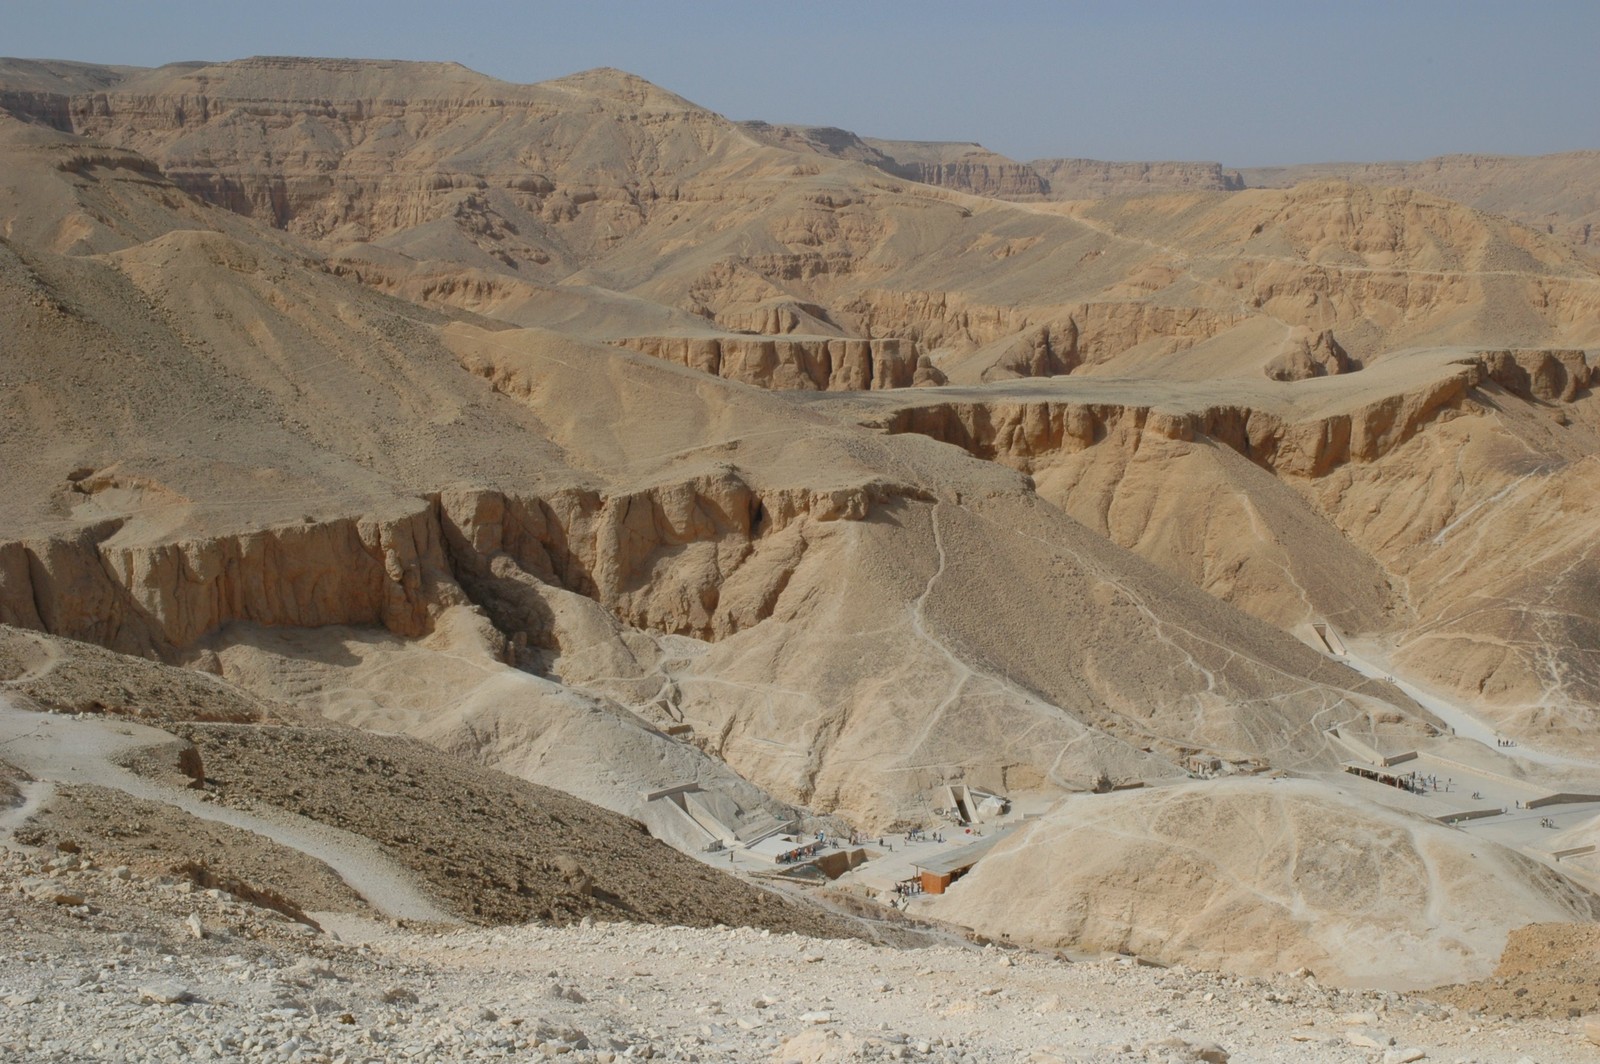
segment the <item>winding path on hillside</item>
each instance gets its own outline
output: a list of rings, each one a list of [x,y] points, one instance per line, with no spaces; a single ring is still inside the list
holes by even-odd
[[[1456,737],[1477,741],[1499,753],[1550,767],[1562,769],[1580,768],[1600,772],[1600,765],[1591,760],[1566,756],[1518,744],[1510,749],[1497,748],[1497,741],[1500,737],[1493,727],[1462,706],[1396,675],[1383,664],[1357,654],[1347,648],[1338,658],[1354,670],[1371,678],[1388,681],[1451,728]]]
[[[198,818],[254,833],[326,864],[375,909],[393,918],[453,923],[460,922],[435,904],[416,884],[415,878],[367,838],[278,809],[249,812],[204,801],[198,792],[166,786],[137,775],[115,763],[116,759],[134,750],[173,741],[172,735],[151,727],[120,720],[84,719],[19,709],[0,692],[0,758],[27,772],[36,781],[25,789],[25,805],[0,818],[0,838],[6,839],[48,796],[55,784],[85,784],[110,788],[136,798],[172,806]]]

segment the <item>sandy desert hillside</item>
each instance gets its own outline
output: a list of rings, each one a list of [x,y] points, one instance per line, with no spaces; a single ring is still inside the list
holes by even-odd
[[[1023,163],[974,143],[900,141],[866,137],[835,128],[778,126],[758,122],[744,124],[754,132],[789,146],[862,161],[893,175],[961,192],[1013,201],[1086,200],[1205,191],[1286,188],[1311,181],[1347,181],[1375,188],[1401,187],[1424,191],[1503,216],[1560,239],[1592,255],[1600,203],[1596,181],[1600,152],[1580,151],[1532,157],[1465,154],[1440,156],[1416,162],[1326,163],[1283,166],[1228,168],[1218,162],[1148,161],[1111,161],[1082,158],[1039,158]]]
[[[1376,188],[1401,187],[1429,192],[1480,209],[1501,215],[1551,235],[1592,254],[1600,206],[1595,182],[1600,152],[1578,151],[1531,157],[1466,154],[1439,156],[1416,162],[1320,163],[1283,166],[1228,168],[1217,162],[1147,161],[1110,161],[1082,158],[1041,158],[1022,163],[974,143],[901,141],[864,137],[836,128],[772,126],[766,123],[745,123],[760,134],[770,132],[782,143],[868,163],[897,176],[971,194],[1010,200],[1087,200],[1184,192],[1282,188],[1313,181],[1348,181]]]
[[[0,736],[41,814],[24,827],[6,824],[7,841],[93,848],[108,865],[124,864],[146,875],[177,873],[201,887],[219,887],[270,912],[269,921],[316,927],[310,912],[347,912],[450,923],[576,922],[584,917],[664,924],[750,926],[828,937],[873,937],[870,925],[824,913],[724,875],[650,837],[639,823],[566,794],[511,778],[408,739],[342,727],[203,673],[114,655],[93,646],[0,626]],[[334,843],[340,858],[317,860],[319,841]]]
[[[1532,923],[1594,919],[1594,898],[1517,854],[1476,842],[1445,826],[1366,805],[1326,785],[1278,780],[1197,784],[1065,804],[993,853],[949,894],[950,915],[988,935],[1052,946],[1083,944],[1240,971],[1309,969],[1335,984],[1398,987],[1436,984],[1446,972],[1460,983],[1489,976],[1511,929]],[[1519,889],[1523,880],[1538,884],[1533,892]]]
[[[1458,795],[1434,812],[1342,766],[1399,759],[1481,775],[1497,807],[1562,794],[1565,830],[1600,813],[1595,512],[1600,426],[1589,347],[1600,344],[1600,272],[1561,239],[1427,191],[1321,179],[1283,189],[1182,188],[1055,201],[976,146],[861,139],[841,130],[733,122],[628,74],[602,69],[535,85],[504,84],[451,64],[260,58],[154,69],[0,60],[0,595],[15,696],[46,708],[173,722],[159,707],[172,674],[53,703],[47,683],[65,638],[214,684],[220,708],[181,737],[238,772],[233,793],[338,814],[338,801],[310,767],[286,795],[253,792],[279,755],[307,765],[380,757],[447,791],[456,762],[485,795],[486,767],[625,817],[683,852],[743,844],[787,823],[836,836],[940,827],[946,784],[1007,795],[1015,818],[1052,809],[924,916],[1027,942],[1160,951],[1103,913],[1058,926],[1030,908],[999,914],[967,902],[1000,867],[1073,846],[1083,801],[1163,863],[1165,841],[1245,822],[1228,844],[1266,877],[1171,931],[1171,958],[1220,965],[1240,928],[1272,928],[1272,945],[1229,962],[1247,972],[1320,965],[1347,984],[1376,979],[1374,964],[1327,945],[1404,926],[1429,957],[1406,981],[1444,982],[1440,950],[1484,977],[1516,925],[1590,918],[1592,881],[1518,817],[1488,824],[1495,873],[1467,892],[1455,862],[1471,835],[1438,820],[1493,812]],[[1266,871],[1329,861],[1306,825],[1320,804],[1358,836],[1407,835],[1368,862],[1405,859],[1431,868],[1430,891],[1390,906],[1384,876],[1343,880],[1320,908]],[[1192,912],[1168,865],[1145,869],[1125,912]],[[453,854],[447,832],[341,821],[338,829]],[[367,781],[340,775],[354,811],[381,808]],[[640,913],[684,908],[633,885]],[[419,856],[411,872],[438,887],[449,872]],[[866,906],[882,898],[861,876],[841,887]],[[1168,804],[1185,810],[1165,835],[1147,826]],[[700,814],[660,798],[690,787]],[[1308,777],[1237,786],[1214,776]]]
[[[446,319],[304,264],[268,240],[246,242],[231,214],[199,210],[224,231],[195,230],[189,213],[169,211],[172,232],[94,256],[61,256],[19,245],[9,271],[14,334],[31,337],[8,365],[14,504],[7,509],[6,620],[134,652],[228,668],[227,625],[378,625],[397,638],[426,638],[479,661],[445,711],[495,719],[534,682],[511,666],[526,665],[669,723],[688,722],[708,749],[775,796],[881,824],[898,819],[954,763],[997,786],[1032,788],[1166,772],[1189,751],[1326,764],[1334,759],[1313,717],[1360,718],[1414,706],[1095,537],[1038,497],[1018,474],[911,435],[893,435],[661,361],[553,333]],[[29,144],[14,152],[16,176],[37,167],[66,190],[110,185],[49,167],[50,154]],[[140,172],[121,189],[152,220],[177,193],[158,177]],[[100,426],[43,450],[35,443],[63,422]],[[993,721],[1019,714],[1036,723],[1024,744]],[[1003,601],[1036,598],[1033,615],[1001,619]],[[441,733],[442,721],[421,713],[407,723]],[[885,769],[856,771],[863,748]],[[1063,653],[1057,632],[1079,634]]]
[[[1069,158],[1035,159],[1027,164],[1048,183],[1051,198],[1065,200],[1101,199],[1111,196],[1190,191],[1236,191],[1247,187],[1240,174],[1213,162],[1178,162],[1132,163]]]
[[[865,162],[895,176],[970,194],[1014,201],[1103,199],[1110,196],[1195,191],[1236,191],[1246,187],[1242,175],[1213,162],[1115,162],[1077,158],[1050,158],[1021,162],[972,142],[941,142],[896,140],[862,136],[834,127],[786,126],[756,121],[741,123],[752,134],[772,144]],[[1262,185],[1284,183],[1261,181]]]
[[[346,272],[400,294],[599,338],[714,337],[732,332],[806,336],[816,358],[826,337],[910,340],[946,373],[1043,375],[1131,359],[1193,376],[1260,372],[1312,373],[1295,361],[1301,344],[1327,330],[1360,363],[1400,346],[1458,341],[1469,319],[1474,342],[1510,347],[1592,341],[1595,273],[1562,245],[1446,202],[1334,184],[1306,191],[1174,199],[1157,210],[1064,211],[1039,203],[1030,209],[885,176],[895,152],[933,167],[961,164],[966,148],[863,141],[848,134],[737,125],[620,71],[596,71],[530,87],[504,84],[453,66],[257,59],[213,66],[186,65],[124,75],[96,69],[104,90],[82,91],[88,71],[62,71],[57,92],[39,103],[48,72],[28,66],[14,80],[29,90],[16,113],[144,154],[184,191],[321,243]]]
[[[1312,179],[1333,177],[1372,185],[1401,186],[1421,189],[1503,215],[1592,251],[1597,241],[1596,229],[1600,219],[1600,151],[1579,151],[1532,157],[1477,155],[1446,155],[1415,162],[1319,164],[1243,170],[1242,175],[1250,187],[1285,187]]]
[[[1080,379],[940,390],[856,402],[863,421],[946,441],[1031,475],[1037,491],[1083,523],[1265,620],[1288,629],[1320,618],[1391,642],[1396,661],[1434,685],[1476,700],[1506,728],[1591,747],[1594,706],[1600,687],[1592,652],[1594,606],[1586,589],[1595,565],[1588,485],[1598,442],[1582,351],[1466,352],[1447,349],[1408,353],[1359,373],[1299,383],[1187,384]]]

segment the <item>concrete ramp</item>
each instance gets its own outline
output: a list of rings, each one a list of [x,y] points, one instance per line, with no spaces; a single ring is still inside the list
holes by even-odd
[[[736,835],[737,807],[724,797],[720,802],[713,799],[718,797],[699,791],[688,791],[681,795],[684,811],[710,835],[718,839],[726,846],[734,846],[738,841]]]
[[[1310,626],[1313,637],[1323,650],[1334,656],[1342,658],[1348,656],[1348,650],[1339,632],[1327,621],[1313,621]]]
[[[1363,740],[1349,734],[1338,726],[1327,730],[1326,734],[1340,745],[1360,759],[1376,767],[1386,767],[1391,763],[1389,758]]]
[[[704,852],[720,842],[719,838],[708,831],[690,815],[670,795],[657,798],[646,803],[641,818],[652,836],[683,852],[692,854]]]
[[[1501,807],[1486,807],[1482,808],[1459,810],[1434,817],[1437,822],[1452,825],[1458,823],[1505,815]]]
[[[740,826],[735,836],[740,843],[748,845],[758,842],[776,833],[793,831],[797,825],[794,821],[782,820],[768,812],[761,811]]]
[[[703,791],[697,782],[688,781],[642,793],[645,814],[640,817],[655,837],[684,852],[693,854],[726,848],[730,849],[749,845],[776,832],[788,829],[790,825],[767,811],[759,809],[748,815],[731,796],[714,791]]]

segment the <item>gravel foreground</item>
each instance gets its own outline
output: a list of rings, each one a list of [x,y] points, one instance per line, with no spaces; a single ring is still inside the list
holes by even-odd
[[[0,923],[9,945],[0,962],[0,1059],[39,1061],[243,1060],[329,1062],[520,1060],[832,1061],[836,1060],[1073,1061],[1540,1062],[1593,1061],[1598,1050],[1584,1038],[1581,1020],[1492,1020],[1410,995],[1325,989],[1309,974],[1260,981],[1146,966],[1125,958],[1083,962],[989,946],[904,949],[748,929],[697,929],[606,923],[473,929],[399,927],[353,915],[327,916],[325,933],[186,879],[98,866],[92,854],[6,853]]]

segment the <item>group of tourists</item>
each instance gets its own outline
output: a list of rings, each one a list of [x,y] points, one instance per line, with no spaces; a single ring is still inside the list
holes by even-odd
[[[1435,775],[1426,775],[1413,772],[1406,778],[1410,784],[1409,789],[1416,793],[1438,792],[1441,788],[1448,792],[1453,784],[1453,778],[1447,778],[1442,785]]]
[[[810,857],[822,849],[825,841],[823,836],[820,832],[815,842],[805,844],[780,854],[778,858],[779,863],[793,863]]]
[[[1403,774],[1390,774],[1351,765],[1346,770],[1355,775],[1417,794],[1423,794],[1431,791],[1450,790],[1453,785],[1453,778],[1448,778],[1441,783],[1435,775],[1426,775],[1414,772]]]

